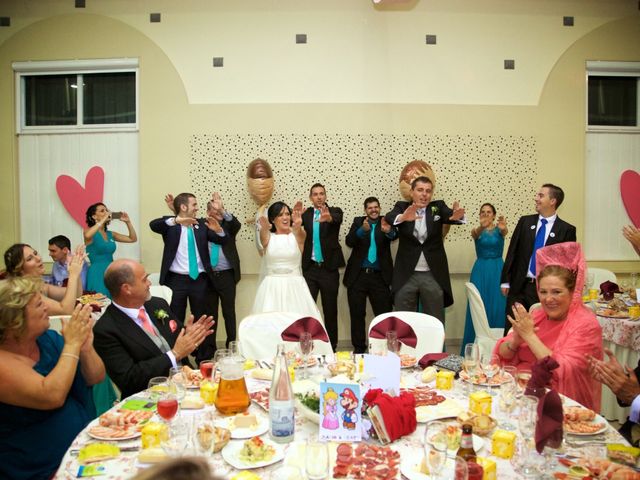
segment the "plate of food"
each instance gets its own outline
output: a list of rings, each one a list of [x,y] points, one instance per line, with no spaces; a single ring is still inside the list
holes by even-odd
[[[268,387],[257,391],[251,392],[249,394],[250,399],[264,410],[268,412],[269,400],[269,392],[270,388]]]
[[[233,441],[228,443],[221,451],[223,459],[233,467],[240,470],[257,468],[271,465],[280,461],[284,458],[284,446],[267,439],[262,439],[259,437],[254,437],[244,441]]]
[[[424,452],[421,450],[414,450],[411,455],[404,454],[400,465],[400,471],[403,477],[409,480],[429,480],[432,478],[428,471],[428,467],[424,460]],[[455,462],[453,458],[448,457],[443,467],[440,472],[440,478],[455,478]]]
[[[406,368],[412,368],[416,366],[418,362],[417,358],[415,356],[407,354],[400,354],[401,368],[405,369]]]
[[[300,414],[309,420],[317,424],[320,424],[320,417],[319,412],[320,404],[320,400],[317,392],[308,392],[304,394],[295,394],[296,407]]]
[[[220,451],[229,443],[231,436],[231,432],[225,428],[215,426],[209,423],[205,423],[198,426],[196,434],[197,440],[202,448],[205,450],[212,450],[214,454]]]
[[[95,293],[91,294],[86,294],[81,296],[77,298],[77,302],[83,305],[96,305],[102,308],[108,306],[111,302],[108,297],[101,293]]]
[[[336,458],[332,473],[334,478],[366,478],[372,480],[384,480],[390,478],[396,478],[400,467],[400,453],[391,447],[364,443],[353,444],[349,443],[341,443],[337,445],[335,452]],[[331,458],[333,458],[334,452],[330,452]]]
[[[471,383],[474,385],[483,386],[497,387],[510,380],[511,376],[503,373],[499,373],[494,376],[487,382],[487,376],[483,373],[479,373],[470,377],[464,370],[459,373],[459,378],[466,382]]]
[[[425,405],[416,407],[416,418],[418,423],[426,423],[435,420],[450,418],[455,418],[462,414],[465,410],[458,402],[452,399],[446,399],[442,402],[434,405]]]
[[[426,385],[414,385],[416,386],[405,388],[400,388],[400,393],[409,393],[414,396],[416,407],[427,406],[433,406],[442,403],[446,400],[446,397],[442,395],[435,389]]]
[[[258,415],[249,412],[246,412],[220,419],[214,423],[217,426],[231,431],[231,439],[247,439],[264,434],[269,430],[269,420],[267,416],[263,415]]]
[[[627,319],[630,318],[627,310],[620,311],[609,308],[601,308],[596,311],[596,315],[607,318]]]
[[[175,376],[181,375],[184,384],[187,389],[199,389],[204,377],[200,371],[192,369],[188,366],[184,365],[182,368],[182,373]]]
[[[90,437],[100,440],[116,440],[116,441],[133,439],[141,436],[140,428],[145,423],[153,416],[153,411],[147,410],[129,410],[120,409],[107,411],[98,418],[98,425],[91,427],[87,432]]]
[[[304,360],[302,356],[298,353],[294,351],[287,351],[286,356],[289,364],[295,368],[300,368],[304,366]],[[307,358],[307,367],[311,367],[318,364],[318,358],[310,354]]]
[[[564,418],[563,427],[565,432],[572,435],[581,436],[586,436],[600,434],[607,430],[608,423],[604,418],[587,408],[579,406],[564,407]]]
[[[138,438],[141,436],[141,432],[137,428],[133,427],[128,428],[122,427],[104,427],[99,425],[90,428],[86,433],[93,439],[105,441],[120,441]]]

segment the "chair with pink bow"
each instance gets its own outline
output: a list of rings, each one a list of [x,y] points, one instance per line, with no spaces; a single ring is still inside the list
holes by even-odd
[[[301,331],[309,331],[314,339],[314,348],[312,354],[333,354],[325,327],[320,321],[309,317],[303,317],[299,314],[287,312],[266,312],[247,316],[239,323],[238,332],[239,349],[244,358],[263,359],[271,359],[275,356],[278,344],[284,342],[286,346],[285,351],[296,350]]]
[[[445,335],[443,324],[436,318],[425,313],[398,311],[379,315],[372,320],[369,329],[369,340],[374,351],[381,346],[386,344],[386,331],[395,330],[401,346],[400,354],[408,354],[419,358],[428,353],[437,353],[443,351]]]

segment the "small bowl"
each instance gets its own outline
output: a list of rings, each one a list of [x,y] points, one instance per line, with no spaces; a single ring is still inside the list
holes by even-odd
[[[356,367],[354,363],[350,361],[337,361],[328,364],[327,367],[330,372],[333,376],[341,375],[345,375],[352,380],[356,370]]]
[[[497,421],[492,417],[488,415],[480,415],[470,412],[466,412],[461,414],[457,417],[457,421],[461,424],[467,423],[472,425],[474,434],[481,436],[486,436],[493,431],[497,424]]]

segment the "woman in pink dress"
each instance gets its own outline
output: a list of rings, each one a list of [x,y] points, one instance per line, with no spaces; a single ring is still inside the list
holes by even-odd
[[[537,361],[547,356],[553,357],[560,365],[553,373],[552,388],[598,413],[600,409],[601,385],[589,375],[586,354],[602,360],[603,353],[601,328],[593,312],[583,305],[581,294],[585,280],[586,264],[580,244],[573,242],[566,242],[538,249],[536,258],[538,295],[542,306],[529,314],[520,303],[513,306],[513,317],[507,317],[513,327],[507,336],[499,340],[494,350],[504,364],[514,365],[518,368],[530,368]]]

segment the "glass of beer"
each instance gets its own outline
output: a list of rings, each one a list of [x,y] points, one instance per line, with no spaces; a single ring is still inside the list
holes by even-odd
[[[218,411],[224,415],[231,415],[245,412],[250,405],[250,401],[244,377],[244,362],[242,358],[238,356],[227,356],[220,359],[217,365],[220,371],[220,378],[218,391],[215,406]]]

